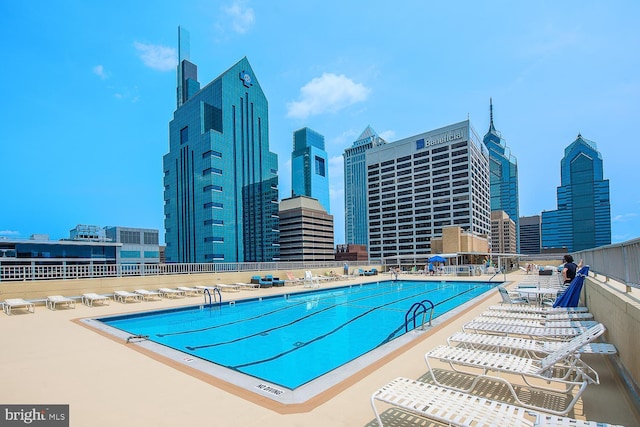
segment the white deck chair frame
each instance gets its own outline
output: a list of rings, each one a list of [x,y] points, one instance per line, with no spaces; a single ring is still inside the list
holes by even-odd
[[[489,350],[497,352],[512,352],[517,351],[524,352],[528,357],[535,358],[542,358],[558,349],[565,342],[559,341],[536,340],[522,337],[516,337],[473,333],[457,332],[446,339],[449,346],[460,345],[468,348]],[[594,354],[612,355],[617,353],[615,346],[608,343],[599,342],[597,343],[589,343],[578,350],[579,353]]]
[[[241,289],[258,290],[260,286],[256,283],[243,283],[239,282],[235,284]]]
[[[515,326],[557,328],[588,328],[597,324],[598,322],[591,320],[558,320],[536,319],[524,319],[503,317],[498,315],[492,316],[487,316],[481,315],[472,320],[479,322],[501,324]]]
[[[591,421],[585,421],[545,414],[509,404],[418,381],[400,377],[387,384],[372,394],[371,403],[376,419],[380,427],[384,427],[380,414],[376,405],[376,401],[385,403],[417,415],[446,425],[460,427],[483,426],[535,427],[544,425],[586,427],[596,425]],[[622,427],[598,422],[598,427]]]
[[[81,299],[83,304],[90,306],[93,306],[94,302],[99,302],[104,305],[106,304],[110,304],[110,298],[107,296],[102,295],[95,293],[85,293],[87,294],[83,294]]]
[[[588,328],[582,327],[553,327],[553,328],[541,326],[542,327],[524,326],[483,322],[473,320],[464,324],[461,329],[465,332],[472,331],[476,333],[494,334],[498,334],[506,336],[523,336],[535,339],[557,340],[566,341],[584,332]]]
[[[35,313],[35,304],[31,302],[25,300],[21,298],[12,298],[10,299],[6,299],[3,303],[3,310],[7,315],[11,315],[12,308],[24,308],[31,313]]]
[[[58,304],[62,304],[69,308],[75,308],[76,301],[74,299],[62,296],[63,295],[54,295],[52,296],[48,296],[45,302],[46,303],[46,307],[52,310],[56,310]]]
[[[180,290],[167,288],[159,288],[158,291],[163,297],[170,298],[174,298],[186,296],[185,292]]]
[[[515,401],[521,406],[551,413],[557,415],[566,415],[573,407],[589,384],[599,383],[598,373],[581,360],[576,352],[584,345],[591,342],[604,333],[605,329],[602,324],[597,324],[582,334],[565,343],[553,352],[539,360],[517,356],[512,354],[447,346],[443,345],[435,348],[425,354],[425,359],[432,378],[436,384],[444,387],[456,388],[440,383],[430,362],[432,358],[448,364],[453,371],[475,376],[469,388],[457,390],[467,392],[472,391],[480,380],[485,379],[505,383]],[[562,411],[535,406],[521,401],[511,382],[492,373],[505,373],[520,377],[526,386],[537,390],[568,393],[577,390],[572,394],[572,399]],[[561,385],[565,388],[561,391],[556,387],[546,387],[540,383],[553,383]],[[481,371],[480,374],[459,367],[473,368]]]
[[[133,291],[135,292],[133,293],[139,294],[142,298],[143,300],[148,301],[152,300],[153,299],[161,299],[161,295],[159,292],[146,290],[147,289],[138,289]]]
[[[489,307],[489,310],[502,312],[506,311],[511,312],[537,313],[550,314],[573,313],[584,312],[588,312],[588,307],[559,307],[555,308],[549,307],[547,308],[534,305],[514,304],[504,304],[502,305],[494,305]]]
[[[119,290],[121,291],[114,291],[114,300],[119,301],[122,303],[127,303],[128,301],[137,302],[141,302],[142,300],[142,295],[139,294],[134,292],[125,291]]]
[[[542,313],[520,312],[514,311],[500,311],[488,310],[480,314],[481,317],[499,317],[505,319],[535,320],[539,320],[547,322],[556,321],[570,321],[593,320],[593,314],[586,312],[572,313],[568,312],[564,313],[552,313],[548,314]]]
[[[196,296],[204,293],[204,289],[202,289],[198,287],[191,287],[179,286],[181,287],[177,287],[177,290],[185,292],[185,296]]]

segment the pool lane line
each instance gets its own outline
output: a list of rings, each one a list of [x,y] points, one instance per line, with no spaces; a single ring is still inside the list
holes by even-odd
[[[287,323],[282,324],[247,335],[230,340],[215,343],[196,346],[185,346],[185,348],[191,351],[231,344],[246,340],[269,333],[276,330],[285,328],[307,319],[321,314],[326,311],[335,309],[336,307],[349,304],[349,301],[337,304],[333,304]],[[367,313],[404,301],[411,299],[415,299],[422,295],[425,296],[433,292],[438,291],[438,289],[433,289],[413,295],[398,299],[366,311],[365,313]],[[476,287],[455,295],[458,296],[476,289]],[[392,292],[385,292],[376,296],[387,295]]]
[[[233,321],[201,328],[172,332],[157,334],[153,335],[161,338],[169,336],[182,335],[192,333],[198,333],[234,325],[263,318],[264,316],[268,316],[300,306],[308,303],[308,301],[302,301],[297,303],[254,316],[236,320]],[[370,298],[388,294],[392,292],[385,292],[387,293],[367,296],[354,300],[353,302],[365,300]],[[355,296],[359,293],[366,293],[372,291],[368,289],[356,291]],[[319,301],[326,299],[332,298],[335,296],[327,296],[318,300]],[[397,286],[395,283],[391,285]],[[413,287],[418,287],[417,285]]]
[[[408,299],[409,298],[404,298],[381,306],[372,308],[352,318],[348,321],[325,333],[316,337],[309,341],[273,356],[263,359],[238,365],[226,365],[231,369],[240,370],[247,367],[270,362],[302,349],[307,346],[324,339],[338,332],[349,324],[358,320],[368,315],[377,310],[382,309],[386,306]],[[468,289],[445,300],[442,303],[465,294],[472,290]],[[390,341],[389,336],[376,346],[376,348]],[[397,331],[400,329],[404,328],[404,324],[395,330]]]

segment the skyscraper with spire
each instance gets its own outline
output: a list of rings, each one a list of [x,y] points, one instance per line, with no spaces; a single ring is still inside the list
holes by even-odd
[[[596,143],[585,138],[579,133],[577,137],[564,151],[564,156],[561,161],[561,186],[557,188],[557,210],[542,212],[542,248],[562,248],[568,252],[583,250],[611,244],[611,225],[609,181],[603,178],[603,159],[597,148]]]
[[[351,147],[346,149],[343,154],[344,160],[345,236],[346,244],[359,244],[368,246],[368,222],[366,154],[368,149],[387,143],[368,125]]]
[[[278,237],[279,237],[277,155],[269,151],[268,114],[268,102],[247,59],[243,58],[201,89],[197,76],[197,66],[189,60],[189,33],[183,28],[178,28],[179,62],[177,69],[177,107],[169,126],[169,152],[163,156],[166,262],[186,263],[219,262],[254,262],[273,261],[279,258]]]
[[[519,206],[518,183],[518,168],[516,158],[512,155],[509,147],[507,147],[506,142],[502,137],[500,132],[496,130],[494,125],[492,99],[490,99],[490,125],[489,130],[482,140],[489,152],[491,211],[504,211],[515,224],[516,234],[516,245],[518,252],[520,248],[519,227]]]

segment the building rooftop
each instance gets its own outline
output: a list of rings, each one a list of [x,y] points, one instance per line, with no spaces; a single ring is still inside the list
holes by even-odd
[[[34,314],[1,315],[0,331],[6,349],[0,353],[0,365],[3,369],[0,401],[6,404],[70,404],[70,426],[112,427],[200,425],[206,423],[223,426],[351,426],[376,426],[369,400],[373,392],[396,377],[426,378],[427,367],[424,361],[424,353],[437,345],[446,343],[446,338],[461,329],[461,325],[501,299],[497,292],[485,298],[471,309],[428,333],[411,348],[386,358],[293,411],[260,400],[215,379],[197,375],[178,365],[147,354],[142,347],[110,339],[82,325],[77,319],[195,304],[199,298],[192,298],[128,304],[113,303],[104,307],[89,307],[79,304],[76,309],[51,311],[39,306]],[[600,373],[601,384],[589,387],[570,415],[576,418],[616,423],[628,426],[640,425],[640,419],[607,357],[590,355],[587,362]],[[424,425],[414,417],[396,417],[397,412],[385,411],[382,416],[394,419],[393,426],[409,426]],[[304,288],[288,286],[284,288],[260,289],[260,294],[289,293]],[[225,295],[225,300],[256,296],[256,291],[241,291]],[[524,277],[523,272],[509,274],[509,280],[517,281]]]

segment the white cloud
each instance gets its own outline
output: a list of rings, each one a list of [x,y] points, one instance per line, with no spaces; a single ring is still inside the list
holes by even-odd
[[[11,230],[0,230],[0,235],[7,236],[16,236],[20,235],[20,233],[19,231]]]
[[[105,70],[103,66],[104,65],[97,65],[93,67],[93,73],[95,74],[103,80],[107,79],[109,76],[107,72]]]
[[[161,71],[171,71],[177,66],[177,54],[175,49],[164,46],[141,43],[136,41],[134,42],[134,46],[143,62],[148,67]]]
[[[300,96],[298,101],[294,101],[287,104],[288,113],[286,117],[299,118],[304,119],[310,116],[321,114],[328,112],[334,113],[344,108],[359,102],[365,101],[369,95],[370,89],[359,83],[355,83],[354,81],[343,75],[338,75],[331,73],[324,73],[321,77],[314,78],[308,83],[300,89]]]
[[[612,222],[625,222],[629,220],[638,216],[636,213],[628,213],[626,214],[621,214],[617,215],[612,218]]]
[[[231,25],[234,31],[241,34],[247,32],[253,25],[255,21],[255,15],[253,9],[249,7],[246,7],[243,1],[236,1],[231,6],[224,8],[224,12],[231,18]]]

